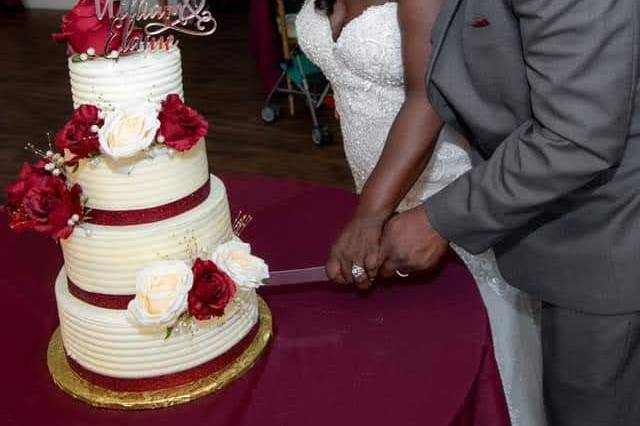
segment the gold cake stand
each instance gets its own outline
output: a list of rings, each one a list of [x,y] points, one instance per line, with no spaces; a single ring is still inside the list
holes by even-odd
[[[157,409],[189,402],[217,391],[229,384],[249,370],[257,361],[266,348],[273,332],[273,327],[271,311],[265,301],[259,297],[259,326],[256,336],[246,350],[227,367],[193,383],[173,388],[152,391],[138,392],[125,392],[109,390],[95,385],[84,379],[75,373],[68,364],[63,345],[59,328],[54,332],[49,343],[47,355],[47,362],[50,373],[57,386],[70,395],[94,407],[128,410]]]

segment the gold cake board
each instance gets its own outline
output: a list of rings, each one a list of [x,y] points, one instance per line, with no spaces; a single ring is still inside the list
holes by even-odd
[[[249,370],[257,361],[266,348],[273,332],[273,328],[271,312],[267,304],[262,298],[258,297],[259,309],[259,327],[256,335],[246,350],[227,367],[193,383],[173,388],[140,392],[126,392],[109,390],[95,385],[77,375],[71,368],[67,360],[61,337],[60,328],[56,329],[50,340],[47,355],[47,362],[50,373],[57,386],[70,395],[94,407],[128,410],[157,409],[189,402],[217,391],[229,384]]]

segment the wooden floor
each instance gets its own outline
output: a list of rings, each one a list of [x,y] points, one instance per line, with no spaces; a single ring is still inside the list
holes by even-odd
[[[209,161],[212,172],[246,172],[318,182],[344,188],[352,188],[352,181],[344,156],[337,127],[330,110],[321,114],[322,123],[329,125],[335,136],[333,145],[320,148],[314,146],[310,140],[311,122],[309,114],[300,106],[297,117],[284,117],[273,125],[265,125],[259,116],[264,94],[258,80],[249,47],[247,15],[241,11],[218,14],[219,31],[211,37],[199,39],[182,37],[185,95],[189,103],[205,115],[212,125],[208,138]],[[3,41],[0,71],[0,184],[2,188],[14,179],[24,161],[32,157],[22,149],[27,141],[46,146],[46,132],[54,134],[69,118],[72,107],[64,46],[53,43],[49,34],[58,30],[61,13],[50,11],[32,11],[22,16],[0,16],[0,37]],[[2,190],[2,202],[5,196]]]

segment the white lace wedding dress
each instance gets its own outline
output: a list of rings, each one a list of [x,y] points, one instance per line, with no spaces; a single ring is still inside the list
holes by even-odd
[[[324,13],[316,11],[311,0],[307,0],[297,18],[296,26],[300,47],[321,68],[333,87],[343,135],[345,152],[359,193],[376,164],[385,143],[392,124],[405,98],[400,28],[397,17],[397,4],[392,2],[370,7],[343,28],[338,39],[334,42],[330,22]],[[475,257],[458,247],[454,247],[474,276],[489,314],[497,362],[503,383],[513,426],[544,426],[545,422],[542,394],[542,370],[539,326],[536,319],[539,305],[523,293],[507,284],[500,275],[491,251]],[[471,167],[468,143],[452,129],[445,126],[430,164],[399,207],[401,211],[418,205],[425,199],[443,188]]]

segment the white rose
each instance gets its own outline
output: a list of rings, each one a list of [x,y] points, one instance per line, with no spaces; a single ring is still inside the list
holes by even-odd
[[[211,256],[211,260],[221,269],[225,272],[241,287],[257,288],[262,285],[262,281],[270,277],[268,267],[264,260],[258,257],[251,255],[251,249],[250,245],[239,240],[234,239],[217,247]]]
[[[188,294],[193,284],[193,274],[190,266],[181,261],[163,261],[148,266],[139,272],[136,279],[136,297],[128,304],[128,311],[130,319],[139,326],[145,327],[149,326],[170,327],[174,325],[181,314],[185,312],[188,306]]]
[[[98,137],[101,151],[107,155],[115,159],[131,157],[150,146],[154,141],[160,125],[156,108],[150,104],[144,104],[137,106],[130,106],[119,109],[108,115],[105,119],[104,124],[98,132]]]

